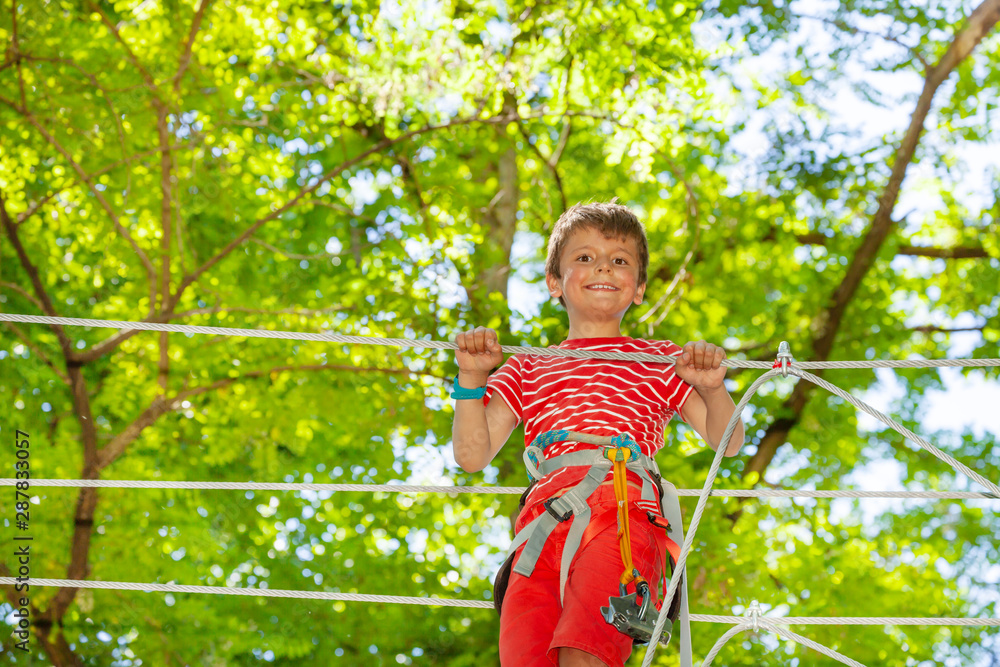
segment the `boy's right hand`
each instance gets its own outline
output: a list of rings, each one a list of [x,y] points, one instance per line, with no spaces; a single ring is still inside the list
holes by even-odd
[[[503,355],[497,334],[494,330],[484,327],[477,327],[473,330],[459,333],[456,337],[455,341],[458,346],[456,357],[460,373],[481,382],[477,386],[484,384],[489,372],[503,361]]]

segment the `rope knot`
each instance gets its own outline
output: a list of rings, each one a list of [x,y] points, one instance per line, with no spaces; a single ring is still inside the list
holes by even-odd
[[[611,446],[605,449],[605,455],[609,460],[629,462],[638,460],[641,455],[640,448],[630,433],[625,432],[611,438]]]

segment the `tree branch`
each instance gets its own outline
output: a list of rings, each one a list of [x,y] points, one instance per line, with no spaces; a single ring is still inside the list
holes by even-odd
[[[125,51],[127,58],[139,73],[145,85],[156,97],[159,101],[165,105],[170,101],[165,97],[150,73],[139,61],[135,54],[124,40],[117,26],[112,22],[103,9],[93,0],[88,1],[94,12],[98,13],[102,21]]]
[[[39,200],[30,205],[26,210],[18,214],[16,224],[18,226],[35,213],[50,200],[62,191],[53,191]]]
[[[93,175],[87,174],[55,137],[51,135],[35,116],[26,109],[0,96],[0,102],[10,107],[25,117],[28,121],[43,137],[51,145],[59,151],[76,172],[82,181],[87,184],[89,189],[101,206],[110,217],[117,231],[128,241],[143,264],[150,282],[150,290],[151,302],[155,304],[156,288],[156,281],[155,270],[149,259],[125,228],[121,224],[119,218],[101,192],[93,184]]]
[[[24,82],[21,60],[18,30],[17,13],[18,4],[12,1],[11,10],[12,32],[12,42],[13,60],[16,65],[20,96],[22,106],[27,107],[27,101]]]
[[[406,132],[396,138],[387,138],[377,143],[354,158],[347,160],[324,174],[313,184],[303,189],[290,200],[267,215],[253,223],[215,255],[183,279],[174,294],[167,310],[171,310],[179,301],[187,287],[194,283],[199,277],[228,255],[236,248],[253,235],[261,226],[279,217],[288,210],[298,204],[302,198],[318,189],[321,185],[373,154],[380,152],[393,145],[417,136],[452,127],[478,123],[501,124],[516,120],[516,114],[505,114],[486,119],[472,117],[453,120],[439,125],[433,125]]]
[[[97,488],[80,488],[75,511],[69,563],[66,574],[66,580],[84,580],[90,574],[89,553],[93,530],[93,519],[98,499]],[[82,370],[82,365],[68,362],[67,369],[73,400],[73,409],[80,425],[83,450],[82,479],[97,479],[99,475],[97,460],[98,453],[96,428],[91,409],[90,400]],[[54,595],[42,616],[51,625],[59,625],[79,589],[71,587],[61,587]]]
[[[219,305],[212,308],[198,309],[186,311],[179,313],[174,313],[165,319],[174,320],[184,318],[189,316],[203,314],[215,314],[222,311],[229,312],[242,312],[256,314],[278,315],[283,314],[289,314],[309,317],[334,312],[342,312],[355,310],[355,306],[332,306],[320,309],[298,309],[292,308],[276,310],[256,309],[241,307],[228,307]]]
[[[123,330],[84,350],[80,351],[75,354],[75,359],[80,363],[85,363],[93,361],[110,352],[117,348],[121,343],[140,332],[140,330],[134,329]],[[153,315],[142,320],[143,322],[160,323],[169,321],[170,317],[163,315]]]
[[[156,397],[145,411],[100,450],[98,458],[98,469],[103,470],[120,457],[141,432],[156,422],[163,414],[180,408],[182,403],[189,398],[220,389],[239,381],[254,378],[266,377],[274,373],[286,371],[313,371],[332,370],[352,372],[374,372],[403,375],[414,375],[430,377],[441,380],[450,379],[433,373],[402,368],[361,367],[349,365],[318,364],[316,365],[293,365],[279,366],[264,370],[250,371],[233,378],[224,378],[207,385],[182,391],[169,399],[161,396]]]
[[[90,82],[91,86],[102,93],[112,118],[114,122],[123,158],[127,158],[127,149],[124,130],[120,115],[115,108],[112,99],[111,91],[100,83],[97,77],[72,59],[66,58],[43,57],[26,54],[25,58],[29,60],[61,64],[74,68],[83,74]],[[127,203],[127,193],[131,193],[131,172],[128,172],[124,198]],[[91,178],[96,177],[99,173],[92,173]]]
[[[9,237],[22,266],[28,275],[37,295],[37,299],[31,299],[47,316],[54,317],[59,316],[39,276],[37,268],[33,265],[19,238],[16,227],[7,212],[6,202],[2,190],[0,190],[0,220]],[[72,357],[72,343],[62,326],[53,324],[51,327],[58,339],[64,355],[68,361]],[[28,297],[26,292],[18,288],[21,293]]]
[[[200,28],[202,20],[207,9],[213,4],[214,0],[202,0],[194,16],[188,36],[186,40],[184,49],[180,58],[178,70],[174,78],[173,86],[174,92],[178,91],[182,80],[190,63],[194,40]]]
[[[976,327],[947,328],[931,325],[921,325],[923,326],[912,327],[908,330],[913,331],[927,333],[947,333],[970,332],[981,332],[988,328],[988,325],[984,325]]]
[[[981,246],[966,246],[947,248],[924,246],[902,245],[897,248],[897,255],[912,256],[919,256],[935,258],[950,259],[985,258],[990,257],[989,253]],[[832,239],[820,233],[796,234],[796,238],[801,244],[812,245],[825,245]]]
[[[111,171],[123,165],[128,165],[137,160],[154,155],[160,152],[160,148],[156,148],[131,155],[92,172],[90,172],[91,178],[95,178]],[[58,190],[55,190],[46,195],[40,200],[34,203],[26,210],[18,214],[17,221],[18,226],[34,214],[51,199],[77,185],[79,181],[70,181],[68,185]],[[171,145],[167,149],[173,151],[179,147],[176,145]],[[191,147],[190,142],[186,147]]]
[[[943,248],[904,245],[898,248],[897,255],[918,256],[947,259],[989,258],[990,256],[986,250],[982,247],[965,247]]]
[[[157,99],[154,103],[160,152],[160,173],[161,209],[160,213],[161,231],[160,248],[161,254],[160,299],[161,309],[170,303],[171,287],[171,246],[174,203],[171,179],[174,167],[173,154],[169,149],[170,143],[170,132],[168,126],[168,111],[165,105]],[[169,332],[163,331],[159,337],[158,383],[162,392],[166,394],[169,370]],[[156,310],[156,302],[150,304],[150,315]]]
[[[67,376],[59,370],[40,348],[35,345],[28,336],[24,334],[22,330],[11,322],[3,322],[3,325],[14,333],[17,337],[21,339],[25,345],[41,359],[65,384],[69,385],[69,380]]]
[[[971,14],[964,29],[958,33],[936,66],[928,70],[923,89],[906,132],[896,155],[889,180],[880,198],[878,207],[868,231],[859,248],[852,257],[844,278],[816,319],[817,325],[812,343],[812,353],[809,358],[814,361],[827,360],[848,305],[865,277],[873,266],[878,253],[893,227],[892,215],[906,171],[913,157],[935,94],[941,85],[1000,19],[1000,0],[985,0]],[[788,433],[798,422],[813,385],[809,383],[799,382],[783,405],[782,413],[789,416],[776,419],[770,426],[761,441],[755,454],[748,460],[744,470],[744,476],[756,473],[763,477],[778,448],[787,441]]]
[[[796,14],[796,18],[814,20],[830,25],[854,35],[860,34],[874,36],[903,47],[919,60],[923,67],[925,73],[930,67],[929,63],[915,46],[909,45],[892,35],[867,30],[850,25],[844,20],[804,14]]]
[[[562,180],[557,167],[557,156],[554,154],[548,158],[544,156],[538,146],[530,140],[530,136],[520,119],[517,123],[518,129],[524,138],[526,143],[550,171],[554,180],[561,199],[561,207],[560,216],[568,207],[567,200]],[[567,125],[571,124],[567,119]]]
[[[700,210],[697,196],[693,188],[680,169],[670,157],[654,147],[655,152],[663,158],[676,179],[684,185],[687,208],[685,223],[685,227],[693,227],[693,237],[691,247],[661,298],[638,320],[640,323],[652,317],[655,312],[666,302],[680,282],[686,277],[689,264],[696,253],[699,245],[701,228],[700,219]],[[681,293],[679,292],[670,301],[655,322],[651,322],[648,326],[648,335],[652,336],[654,328],[660,324],[669,313],[672,306],[679,298]]]

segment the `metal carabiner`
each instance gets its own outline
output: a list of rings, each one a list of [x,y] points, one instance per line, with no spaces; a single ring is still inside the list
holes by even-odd
[[[652,636],[658,614],[654,606],[649,604],[651,597],[648,582],[642,581],[636,587],[636,592],[625,596],[625,586],[620,584],[620,597],[610,597],[608,606],[599,608],[606,622],[613,625],[616,629],[632,638],[634,644],[647,644]],[[659,640],[660,645],[668,645],[672,634],[672,622],[668,619]],[[640,594],[643,599],[642,604],[636,600]]]

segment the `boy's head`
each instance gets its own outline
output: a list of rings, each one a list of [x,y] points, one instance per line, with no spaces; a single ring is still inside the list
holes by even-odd
[[[638,272],[638,285],[644,287],[646,283],[649,260],[648,244],[643,225],[628,207],[615,203],[617,198],[613,198],[609,203],[577,204],[567,209],[559,218],[553,228],[548,243],[545,273],[558,279],[563,277],[560,263],[564,256],[567,244],[575,232],[582,230],[595,230],[607,239],[619,239],[634,244],[635,259]],[[566,303],[561,294],[558,301],[565,307]]]

